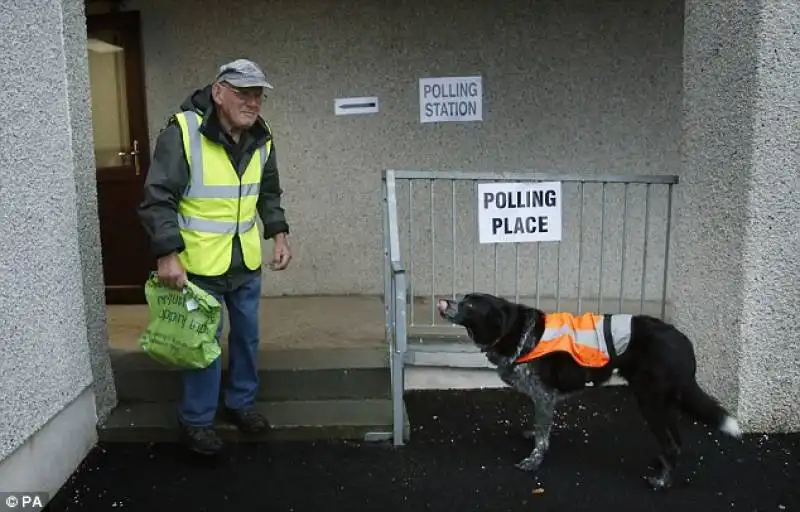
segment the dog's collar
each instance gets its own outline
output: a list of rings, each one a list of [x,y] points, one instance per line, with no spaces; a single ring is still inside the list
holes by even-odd
[[[490,344],[480,348],[481,352],[485,353],[494,348],[499,342],[499,341],[505,337],[505,334],[503,334]]]

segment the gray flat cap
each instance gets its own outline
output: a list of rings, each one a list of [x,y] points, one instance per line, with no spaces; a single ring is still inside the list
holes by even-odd
[[[272,89],[274,88],[267,80],[265,74],[259,66],[252,61],[247,59],[239,59],[220,66],[215,82],[225,81],[236,87],[260,87]]]

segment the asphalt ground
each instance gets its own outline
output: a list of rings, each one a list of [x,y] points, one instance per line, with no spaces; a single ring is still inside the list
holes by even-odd
[[[181,446],[172,444],[103,444],[94,449],[45,510],[53,511],[245,511],[423,511],[610,511],[800,511],[800,435],[748,435],[737,441],[685,420],[683,457],[675,488],[665,493],[650,491],[642,477],[657,448],[625,387],[593,389],[560,407],[548,454],[539,472],[530,475],[512,466],[530,452],[533,444],[520,436],[532,410],[523,397],[508,390],[458,391],[418,391],[407,394],[407,405],[413,433],[409,444],[398,449],[388,445],[345,442],[295,442],[230,445],[222,456],[212,459],[189,456]]]

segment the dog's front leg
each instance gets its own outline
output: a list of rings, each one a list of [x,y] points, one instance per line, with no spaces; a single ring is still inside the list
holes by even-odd
[[[535,471],[541,464],[549,447],[549,441],[554,418],[554,412],[557,399],[555,394],[542,391],[530,394],[534,404],[534,422],[533,429],[525,434],[528,437],[534,439],[534,447],[529,456],[516,464],[517,468],[527,471]]]

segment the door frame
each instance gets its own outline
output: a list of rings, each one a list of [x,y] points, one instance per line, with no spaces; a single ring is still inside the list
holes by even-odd
[[[126,89],[127,112],[132,140],[138,140],[138,164],[140,168],[140,182],[135,182],[142,187],[151,163],[150,146],[150,136],[147,113],[147,100],[145,90],[145,64],[140,11],[114,11],[86,15],[87,41],[92,30],[113,29],[119,30],[124,34]],[[106,304],[145,304],[144,282],[134,285],[109,286],[104,279]],[[95,163],[95,181],[99,201],[101,183],[119,181],[129,178],[116,173],[110,172],[99,174]],[[152,259],[149,252],[141,257]],[[132,105],[140,105],[142,108],[131,108]],[[103,222],[103,218],[98,218],[99,223]]]

